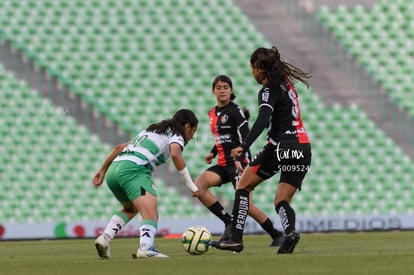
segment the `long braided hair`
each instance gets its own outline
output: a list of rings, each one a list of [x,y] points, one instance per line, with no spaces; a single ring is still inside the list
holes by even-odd
[[[257,48],[252,54],[250,58],[250,63],[252,67],[263,71],[259,75],[257,80],[261,85],[263,80],[267,79],[268,83],[272,86],[278,87],[282,83],[286,82],[286,78],[292,82],[296,81],[295,80],[303,82],[308,88],[309,86],[307,79],[311,77],[311,73],[302,71],[301,69],[283,60],[282,59],[279,52],[277,48],[273,46],[272,48]]]
[[[191,110],[187,109],[181,109],[176,112],[172,118],[163,120],[157,123],[152,124],[147,127],[146,131],[153,132],[160,134],[167,134],[168,131],[172,131],[174,134],[181,135],[184,139],[186,145],[188,141],[185,133],[185,129],[184,127],[188,122],[191,128],[198,127],[198,120],[195,114]]]

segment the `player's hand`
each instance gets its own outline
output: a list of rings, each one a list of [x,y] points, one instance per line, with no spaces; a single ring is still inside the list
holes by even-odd
[[[213,153],[210,152],[205,158],[206,165],[207,164],[211,164],[214,157]]]
[[[233,148],[231,151],[231,156],[233,159],[237,159],[236,158],[240,157],[243,152],[243,149],[240,145],[239,147]]]
[[[199,195],[199,191],[195,191],[197,192],[192,192],[192,197],[198,197]]]
[[[105,176],[105,172],[101,171],[98,171],[95,175],[92,180],[93,186],[94,184],[95,188],[97,188],[102,184]]]
[[[239,174],[240,175],[242,174],[244,170],[243,166],[242,166],[240,161],[235,161],[235,164],[237,171]]]

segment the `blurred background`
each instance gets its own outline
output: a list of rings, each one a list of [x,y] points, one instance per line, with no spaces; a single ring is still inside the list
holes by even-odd
[[[414,176],[413,172],[414,142],[414,95],[412,88],[414,81],[414,2],[410,0],[378,1],[254,0],[2,0],[0,5],[0,176],[2,191],[0,195],[0,239],[91,237],[98,235],[112,215],[120,207],[106,186],[96,190],[90,181],[114,145],[125,142],[149,124],[168,118],[179,108],[191,108],[201,120],[196,137],[183,151],[194,180],[207,166],[203,159],[214,144],[209,128],[208,110],[217,104],[211,92],[211,83],[216,75],[225,74],[232,78],[237,103],[250,109],[252,124],[257,114],[257,92],[260,88],[250,74],[249,55],[258,47],[276,46],[286,60],[313,74],[309,89],[297,82],[303,120],[311,138],[313,153],[312,167],[293,203],[297,215],[298,231],[310,232],[389,230],[414,229]],[[181,232],[189,225],[205,224],[214,233],[221,233],[223,225],[197,200],[192,197],[170,164],[155,171],[155,182],[159,191],[160,235]],[[254,193],[254,201],[279,225],[273,202],[278,180],[278,175],[258,186]],[[230,184],[213,190],[226,207],[231,208],[234,192]],[[135,237],[140,223],[132,221],[122,234]],[[264,134],[252,145],[252,153],[257,153],[266,140]],[[246,227],[247,233],[260,232],[261,227],[249,220]]]

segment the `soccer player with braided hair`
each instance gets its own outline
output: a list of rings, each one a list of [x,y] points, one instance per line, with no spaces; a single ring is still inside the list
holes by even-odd
[[[297,189],[301,189],[303,179],[307,173],[311,163],[311,145],[301,118],[297,93],[294,85],[294,81],[301,81],[308,86],[307,79],[312,76],[282,59],[277,47],[270,48],[257,48],[250,57],[250,62],[252,74],[257,82],[262,85],[258,95],[258,101],[259,109],[257,118],[249,133],[240,146],[232,150],[231,155],[236,159],[249,149],[251,145],[267,127],[268,142],[249,164],[244,171],[236,187],[235,198],[233,208],[233,217],[231,238],[221,241],[217,248],[239,252],[243,251],[243,231],[249,207],[250,194],[256,186],[280,172],[280,177],[274,201],[274,207],[279,216],[286,236],[278,250],[279,254],[292,253],[301,238],[295,227],[295,212],[291,205],[292,199]]]

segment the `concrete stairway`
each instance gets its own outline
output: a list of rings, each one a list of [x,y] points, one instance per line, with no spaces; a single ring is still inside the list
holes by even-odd
[[[334,65],[340,59],[329,58],[326,54],[326,47],[330,48],[330,57],[339,55],[338,44],[326,31],[324,40],[321,45],[321,37],[310,37],[305,30],[309,28],[316,28],[316,25],[311,26],[308,20],[304,20],[322,4],[327,4],[332,7],[341,4],[352,5],[359,4],[369,6],[377,2],[372,0],[358,1],[328,1],[318,0],[300,1],[301,5],[294,7],[290,1],[284,0],[234,0],[261,32],[266,36],[268,40],[280,50],[282,56],[305,71],[311,70],[313,76],[309,82],[315,92],[321,96],[325,104],[330,105],[334,103],[339,103],[345,106],[351,103],[355,103],[368,114],[370,118],[374,121],[412,157],[414,157],[414,142],[401,132],[401,127],[406,127],[407,121],[401,120],[397,123],[391,118],[391,114],[382,112],[385,105],[388,111],[392,108],[397,111],[400,118],[406,118],[407,114],[400,110],[398,106],[392,106],[385,95],[376,96],[381,100],[374,100],[368,94],[373,87],[372,79],[361,70],[357,62],[349,56],[345,56],[349,64]],[[346,72],[342,69],[343,65],[349,66]]]

